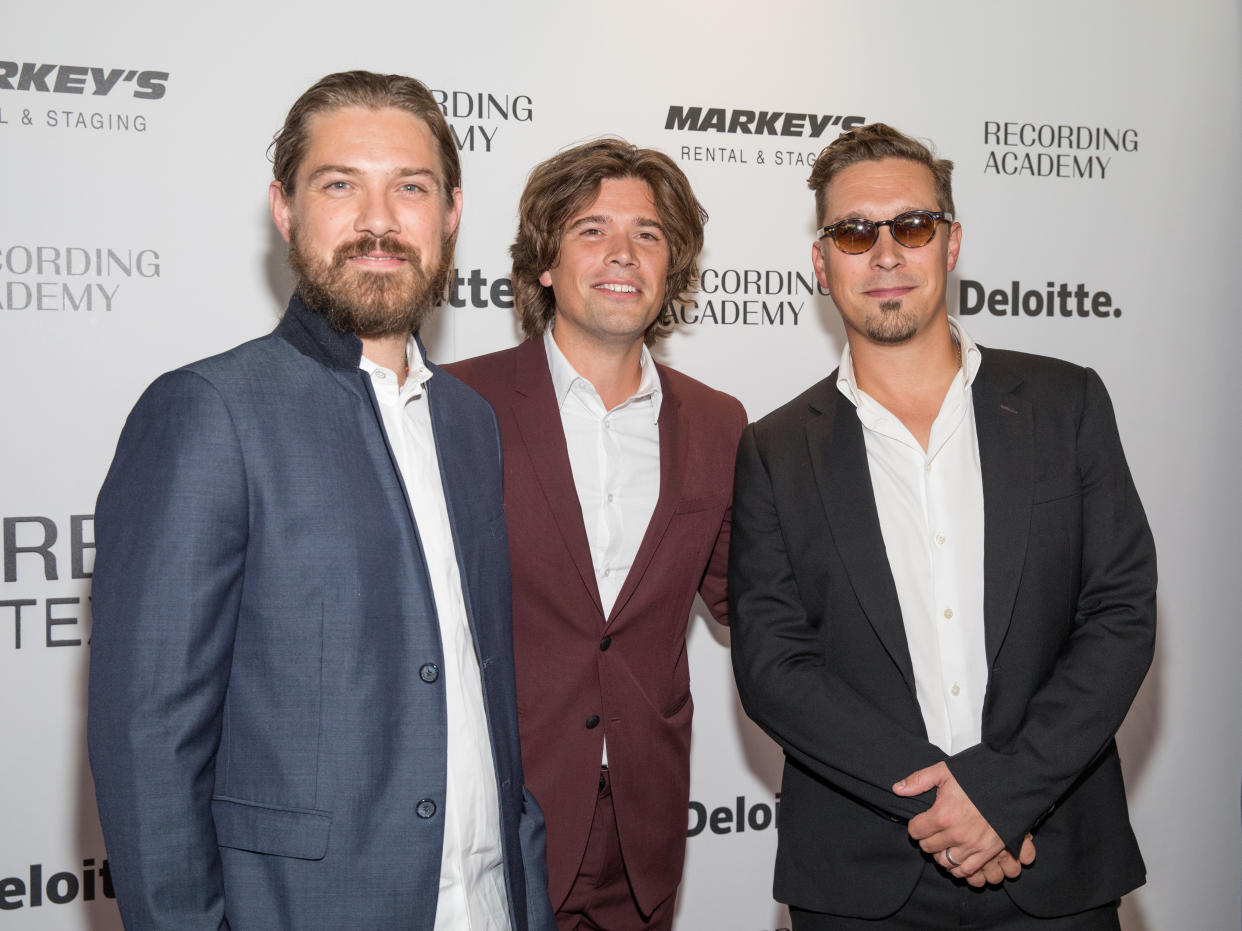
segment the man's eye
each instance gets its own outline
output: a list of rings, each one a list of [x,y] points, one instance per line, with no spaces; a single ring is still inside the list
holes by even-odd
[[[421,184],[411,182],[402,185],[400,190],[408,192],[422,192],[426,190]]]
[[[348,181],[339,180],[329,182],[325,185],[325,189],[330,190],[344,190],[348,189],[349,185]]]

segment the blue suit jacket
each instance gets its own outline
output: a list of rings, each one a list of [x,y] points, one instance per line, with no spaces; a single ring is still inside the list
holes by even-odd
[[[437,615],[417,530],[368,378],[359,370],[360,340],[333,330],[295,296],[275,333],[159,378],[142,397],[126,424],[98,502],[88,741],[99,806],[119,903],[127,929],[432,929],[437,898],[446,796],[445,683]],[[543,817],[524,789],[518,741],[500,447],[494,416],[481,397],[435,366],[429,394],[442,478],[482,680],[496,774],[509,898],[514,929],[552,928],[543,857]]]

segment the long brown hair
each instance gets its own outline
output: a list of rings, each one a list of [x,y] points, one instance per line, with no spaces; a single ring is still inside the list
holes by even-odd
[[[555,317],[555,297],[550,287],[542,286],[538,277],[558,263],[563,232],[573,216],[596,198],[604,179],[635,178],[648,183],[669,246],[670,258],[664,295],[665,305],[689,292],[698,281],[698,257],[703,245],[703,227],[708,215],[695,196],[686,176],[668,156],[651,149],[640,149],[620,138],[603,138],[568,149],[539,164],[531,172],[520,200],[518,232],[511,247],[513,292],[525,335],[529,337],[542,334]],[[649,345],[672,329],[660,313],[644,335]]]

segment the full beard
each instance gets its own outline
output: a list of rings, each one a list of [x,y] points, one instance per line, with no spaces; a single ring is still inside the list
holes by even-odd
[[[868,337],[875,342],[893,344],[906,342],[914,336],[917,331],[917,322],[913,315],[903,312],[901,300],[889,300],[879,303],[879,314],[870,316],[865,321],[865,331]]]
[[[328,262],[307,251],[295,228],[291,231],[288,262],[296,281],[296,290],[308,308],[324,316],[333,327],[365,339],[373,339],[416,332],[430,313],[447,277],[450,250],[446,249],[434,280],[430,280],[424,271],[419,250],[391,236],[379,238],[365,235],[337,247]],[[392,271],[369,271],[352,266],[349,259],[377,251],[406,260],[404,268]]]

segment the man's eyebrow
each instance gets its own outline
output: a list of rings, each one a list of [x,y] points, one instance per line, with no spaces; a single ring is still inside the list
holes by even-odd
[[[912,211],[928,211],[930,208],[907,205],[896,209],[891,216],[879,217],[874,217],[868,216],[868,211],[861,211],[843,212],[836,215],[828,225],[832,225],[843,220],[859,218],[873,220],[888,220]],[[928,212],[939,212],[938,207]]]
[[[332,174],[342,174],[348,176],[354,176],[360,173],[358,169],[342,165],[321,165],[312,171],[307,177],[307,181],[311,182],[325,175]]]
[[[438,177],[435,171],[429,168],[407,167],[403,167],[396,170],[395,174],[400,177],[422,176],[431,178],[434,181],[438,181]]]
[[[577,218],[571,222],[568,228],[572,230],[585,225],[609,225],[613,219],[607,215],[597,214]],[[644,217],[640,217],[635,221],[636,225],[643,227],[653,227],[662,231],[664,230],[663,224],[656,219]]]
[[[320,166],[313,170],[308,177],[308,182],[312,182],[325,175],[339,174],[351,177],[357,176],[362,173],[360,169],[350,166],[329,164]],[[393,173],[398,177],[427,177],[434,181],[439,181],[436,174],[431,168],[407,167],[399,167]]]

